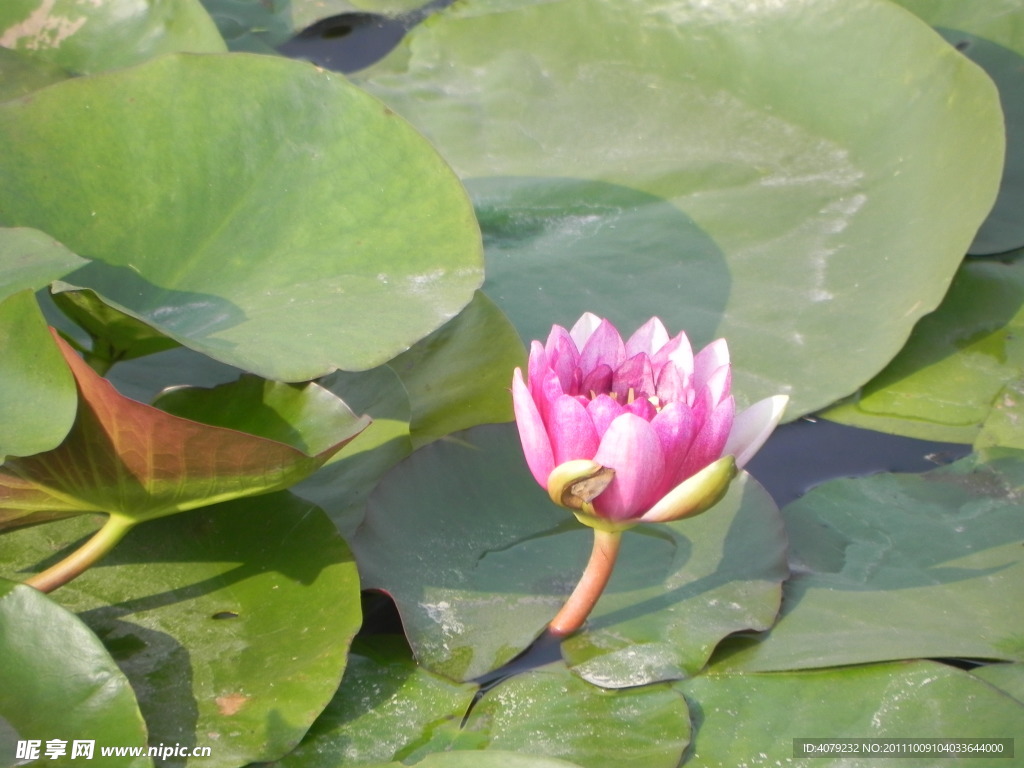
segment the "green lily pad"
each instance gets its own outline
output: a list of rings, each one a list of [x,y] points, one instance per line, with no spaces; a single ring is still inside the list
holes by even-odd
[[[131,69],[58,83],[25,101],[0,104],[0,143],[9,148],[0,158],[0,206],[4,223],[37,225],[95,261],[65,278],[68,285],[92,289],[113,307],[147,323],[177,341],[221,361],[278,381],[304,381],[338,369],[363,369],[382,364],[452,317],[470,300],[482,277],[479,232],[462,186],[430,145],[390,110],[342,78],[301,62],[239,54],[222,56],[166,56]],[[97,163],[96,147],[118,147]]]
[[[982,71],[944,43],[922,21],[886,2],[822,0],[792,4],[674,0],[655,9],[635,0],[473,0],[453,5],[410,32],[402,46],[357,80],[426,133],[475,193],[478,179],[486,184],[479,199],[488,244],[488,291],[526,339],[544,337],[551,322],[570,323],[583,294],[589,294],[588,308],[619,323],[658,314],[671,328],[690,330],[699,344],[724,335],[733,348],[738,388],[753,399],[781,392],[792,394],[788,419],[827,405],[871,378],[901,349],[915,321],[937,306],[968,245],[995,200],[1003,164],[1004,132],[996,88]],[[665,222],[631,244],[617,227],[661,218]],[[561,247],[578,234],[597,255],[592,259]],[[545,269],[533,271],[543,248]],[[618,286],[606,275],[617,265]]]
[[[8,456],[28,456],[53,449],[65,439],[75,419],[77,399],[74,381],[61,354],[48,330],[32,292],[26,290],[0,300],[0,353],[4,361],[0,374],[0,446],[0,463]]]
[[[354,644],[339,691],[297,748],[276,763],[283,768],[333,768],[338,765],[355,766],[390,760],[407,761],[411,751],[422,748],[424,742],[433,732],[453,725],[457,728],[466,714],[477,690],[475,685],[453,683],[416,666],[402,637],[371,636]]]
[[[320,384],[345,400],[352,408],[371,417],[374,421],[358,438],[347,445],[316,472],[291,488],[292,492],[315,503],[327,512],[344,538],[349,540],[363,519],[365,501],[379,481],[389,470],[413,451],[409,428],[411,410],[408,396],[399,378],[388,366],[384,365],[364,372],[337,372],[321,380]]]
[[[24,289],[38,289],[89,262],[80,257],[43,232],[26,228],[0,228],[0,300]]]
[[[213,426],[178,416],[126,398],[100,377],[61,340],[57,341],[79,388],[78,412],[70,433],[56,449],[28,457],[11,459],[0,468],[0,528],[22,526],[89,512],[115,513],[132,524],[231,499],[285,488],[311,473],[366,427],[370,419],[356,417],[344,403],[315,384],[296,386],[249,379],[194,397],[193,393],[170,398],[184,411],[191,408],[217,424]],[[220,406],[215,419],[203,405],[208,401]],[[273,436],[267,437],[238,431],[249,427]]]
[[[93,291],[86,289],[74,289],[58,280],[51,288],[53,301],[65,315],[86,331],[91,340],[89,349],[85,350],[86,358],[92,367],[104,373],[116,363],[123,361],[156,353],[180,346],[177,341],[166,336],[151,326],[109,305]]]
[[[831,759],[795,751],[795,739],[842,739],[865,738],[898,740],[936,738],[1015,738],[1018,745],[1024,733],[1024,705],[957,669],[928,660],[813,671],[760,674],[706,674],[675,684],[685,695],[694,714],[694,732],[692,750],[683,764],[708,768],[734,768],[739,765],[762,768],[791,764],[842,766],[846,768],[873,768],[890,762],[883,753],[833,755]],[[941,765],[973,766],[1007,764],[1007,760],[982,759],[965,755],[949,756],[900,754],[893,764],[926,768]]]
[[[984,455],[988,451],[994,448],[1001,447],[1024,450],[1024,376],[1007,384],[994,400],[991,411],[975,443],[975,449]]]
[[[514,425],[480,426],[420,449],[386,476],[368,500],[365,520],[351,540],[367,587],[382,589],[395,599],[416,658],[426,667],[457,679],[472,679],[510,660],[533,642],[557,612],[581,575],[591,548],[592,533],[551,502],[527,471]],[[784,542],[778,512],[755,482],[742,477],[716,509],[687,523],[639,527],[624,534],[623,548],[612,580],[584,632],[563,642],[563,652],[580,675],[608,687],[622,687],[691,674],[703,665],[717,641],[738,629],[769,626],[777,612],[785,570]]]
[[[19,97],[50,84],[68,78],[68,73],[58,66],[37,59],[29,54],[0,47],[0,101]]]
[[[397,373],[409,395],[413,410],[410,428],[414,446],[419,447],[453,432],[481,424],[513,420],[511,398],[509,394],[510,370],[526,364],[526,352],[518,335],[503,313],[483,294],[478,292],[473,300],[457,317],[390,362],[390,367]]]
[[[277,758],[294,747],[337,690],[346,662],[348,647],[360,623],[359,580],[351,554],[322,510],[289,494],[279,493],[231,502],[138,526],[104,561],[55,593],[60,603],[77,612],[104,643],[134,686],[153,746],[160,743],[212,748],[202,764],[222,768]],[[12,532],[0,537],[0,561],[7,575],[48,560],[89,531],[91,520],[78,518]]]
[[[0,11],[0,46],[22,51],[31,51],[33,56],[79,74],[90,73],[132,65],[165,53],[180,51],[208,53],[224,52],[225,46],[212,21],[198,0],[150,0],[142,4],[128,0],[118,0],[96,3],[83,3],[76,0],[7,0]]]
[[[724,499],[709,512],[691,520],[641,528],[625,534],[619,561],[609,587],[595,609],[585,630],[563,641],[563,654],[575,673],[597,685],[619,688],[691,676],[702,668],[721,639],[736,631],[769,629],[777,616],[783,591],[782,582],[787,576],[786,538],[779,512],[769,496],[749,475],[740,474]]]
[[[272,53],[276,47],[291,37],[296,31],[293,15],[294,0],[200,0],[212,18],[230,50],[259,53]],[[317,4],[328,6],[331,0]]]
[[[94,633],[76,616],[33,589],[0,578],[0,655],[5,661],[0,667],[0,722],[5,721],[13,730],[12,742],[34,740],[45,765],[70,767],[83,763],[83,754],[75,755],[76,743],[93,743],[92,759],[99,759],[101,747],[145,747],[147,739],[146,728],[130,683]],[[140,768],[154,764],[148,757],[102,757],[103,765]],[[65,755],[52,760],[45,756],[48,741],[56,739],[64,740]],[[21,765],[15,754],[0,748],[0,765]]]
[[[488,691],[471,711],[460,737],[452,746],[456,749],[497,749],[568,760],[586,768],[676,768],[689,741],[690,731],[689,713],[682,697],[665,684],[654,685],[612,692],[591,685],[572,674],[559,663],[508,678]]]
[[[1024,68],[1024,7],[1016,0],[990,0],[984,3],[964,3],[957,0],[894,0],[934,27],[963,54],[985,69],[999,89],[1006,120],[1007,156],[999,198],[993,210],[982,226],[970,249],[973,254],[1001,253],[1024,245],[1024,227],[1021,223],[1024,206]]]
[[[1004,663],[1002,664],[989,664],[970,670],[974,676],[978,677],[1012,696],[1024,705],[1024,663]]]
[[[972,444],[999,401],[1000,390],[1021,375],[1024,363],[1024,261],[967,261],[959,270],[939,310],[921,320],[901,353],[853,398],[823,412],[822,416],[841,423],[924,439]]]
[[[835,480],[819,486],[782,510],[790,540],[791,579],[784,585],[783,610],[775,626],[762,636],[733,642],[721,663],[727,668],[748,671],[800,669],[920,657],[1024,660],[1024,617],[1018,609],[1024,566],[1024,518],[1020,499],[1024,483],[1024,453],[1007,451],[986,463],[975,456],[921,475],[876,475],[868,478]]]
[[[498,552],[527,538],[578,530],[578,524],[562,510],[554,506],[529,475],[513,425],[485,425],[456,434],[418,450],[389,473],[370,496],[366,506],[366,517],[350,541],[358,561],[366,588],[382,589],[395,598],[409,642],[418,661],[429,669],[455,679],[470,680],[509,661],[533,642],[570,592],[587,544],[583,536],[567,542],[559,561],[541,564],[543,573],[509,573],[498,568],[479,570],[487,554]]]
[[[412,764],[420,768],[580,768],[577,764],[558,759],[515,753],[502,750],[440,753],[430,754],[422,760]],[[409,763],[375,764],[366,768],[405,768]]]

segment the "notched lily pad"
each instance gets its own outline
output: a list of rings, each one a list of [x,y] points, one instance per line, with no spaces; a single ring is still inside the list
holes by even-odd
[[[592,544],[592,532],[552,503],[527,471],[514,425],[477,427],[423,447],[390,472],[369,498],[365,520],[351,540],[367,584],[394,597],[417,659],[427,667],[457,679],[472,679],[504,663],[531,644],[557,612],[583,572]],[[653,525],[626,532],[617,568],[586,629],[563,642],[563,652],[579,675],[607,687],[627,687],[696,673],[721,637],[741,629],[768,627],[776,614],[786,569],[781,519],[766,493],[749,478],[741,477],[720,506],[692,520],[663,526]]]

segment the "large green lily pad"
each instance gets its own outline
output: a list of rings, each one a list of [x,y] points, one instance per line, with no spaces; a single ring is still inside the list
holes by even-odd
[[[365,519],[351,540],[367,586],[384,590],[395,599],[414,652],[422,665],[457,679],[472,679],[512,659],[542,632],[577,582],[591,549],[592,532],[552,503],[527,471],[514,425],[476,427],[422,448],[385,476],[368,500]],[[763,490],[744,476],[717,508],[689,522],[637,528],[624,534],[623,550],[611,582],[585,631],[563,642],[563,652],[581,676],[607,687],[625,687],[692,674],[701,667],[720,638],[740,629],[769,627],[779,607],[780,583],[786,572],[781,520]]]
[[[850,425],[896,433],[918,438],[973,444],[987,419],[1003,400],[998,396],[1006,385],[1017,380],[1024,370],[1024,262],[1018,260],[1005,263],[997,261],[968,261],[963,264],[939,310],[922,319],[897,357],[853,398],[822,413],[826,418]]]
[[[146,728],[130,683],[94,633],[76,616],[33,589],[0,578],[0,655],[4,660],[0,668],[0,724],[6,722],[18,741],[34,740],[46,766],[79,766],[85,758],[82,753],[76,754],[76,742],[92,743],[92,759],[100,760],[100,747],[145,747],[147,739]],[[134,757],[103,757],[103,765],[133,768],[153,766],[148,756]],[[0,765],[9,766],[24,764],[8,751],[6,741],[0,737]],[[48,740],[64,740],[64,754],[52,760],[45,754]]]
[[[210,17],[198,0],[150,0],[140,3],[129,0],[106,0],[102,2],[81,2],[77,0],[6,0],[0,11],[0,46],[27,52],[43,61],[52,63],[76,73],[83,74],[132,65],[164,53],[183,51],[214,53],[225,51],[225,45]]]
[[[927,660],[815,671],[765,674],[706,674],[675,685],[685,694],[694,716],[693,748],[683,764],[708,768],[734,768],[739,765],[762,768],[791,764],[871,768],[890,763],[911,768],[932,768],[937,765],[976,766],[1005,765],[1013,761],[964,755],[899,755],[896,761],[879,754],[809,755],[794,751],[795,739],[830,739],[839,741],[856,738],[891,740],[942,738],[1012,738],[1019,745],[1024,732],[1024,705],[958,669]]]
[[[167,56],[127,70],[64,82],[0,106],[0,179],[1,223],[37,226],[95,261],[65,278],[68,285],[90,288],[115,307],[150,324],[176,341],[222,361],[276,380],[303,381],[339,369],[364,369],[386,361],[460,311],[482,279],[479,233],[464,189],[430,145],[389,109],[343,79],[307,64],[279,58],[239,55]]]
[[[955,47],[986,70],[999,89],[1006,118],[1007,156],[1000,193],[995,207],[981,228],[970,249],[971,253],[982,254],[1002,253],[1024,245],[1024,155],[1024,30],[1024,7],[1016,0],[992,0],[982,3],[964,3],[957,0],[894,0],[933,26]]]
[[[593,686],[570,673],[563,665],[557,663],[509,678],[488,691],[470,713],[461,735],[453,744],[454,749],[497,749],[568,760],[585,768],[676,768],[690,737],[689,713],[681,696],[665,684],[647,686],[612,692]]]
[[[337,372],[321,380],[322,385],[341,397],[355,409],[372,417],[372,423],[358,438],[346,446],[318,471],[292,488],[294,493],[315,503],[328,513],[344,537],[348,540],[362,521],[366,499],[384,474],[413,451],[410,433],[411,408],[408,395],[399,378],[389,366],[383,365],[368,371],[356,372]]]
[[[140,525],[102,562],[54,594],[60,603],[77,612],[101,639],[130,680],[149,729],[150,742],[212,748],[212,754],[201,762],[216,768],[233,768],[253,761],[276,759],[294,747],[335,693],[346,664],[349,644],[360,624],[359,582],[354,560],[325,513],[285,492],[223,504]],[[12,532],[0,537],[0,560],[4,573],[12,576],[48,563],[91,529],[90,519],[78,518]]]
[[[476,193],[489,245],[487,290],[527,338],[543,338],[551,322],[572,323],[584,294],[591,310],[631,328],[654,313],[703,342],[721,334],[733,345],[739,389],[753,399],[783,391],[793,395],[788,418],[827,405],[868,380],[900,350],[916,320],[938,305],[963,254],[995,200],[1003,163],[1003,127],[996,89],[984,73],[904,10],[872,0],[816,0],[800,3],[676,0],[653,7],[636,0],[479,1],[456,4],[413,30],[399,50],[361,74],[359,81],[424,131]],[[645,238],[639,222],[659,222]],[[563,248],[579,236],[588,248]],[[626,224],[638,235],[633,241],[621,235]]]
[[[760,637],[734,642],[722,663],[729,668],[758,671],[800,669],[921,657],[1024,660],[1024,614],[1018,609],[1024,572],[1024,508],[1020,502],[1024,479],[1024,452],[1008,451],[986,462],[974,456],[921,475],[884,474],[860,479],[840,479],[821,485],[782,510],[790,540],[791,579],[785,583],[782,613],[774,628]]]
[[[468,712],[478,690],[476,685],[454,683],[418,667],[412,659],[403,638],[373,635],[354,643],[342,684],[335,697],[311,728],[297,748],[277,763],[283,768],[334,768],[339,765],[356,766],[391,760],[413,761],[413,754],[424,752],[434,734],[446,731],[456,731]]]
[[[68,73],[61,68],[25,53],[0,47],[0,101],[20,96],[68,77]]]
[[[526,364],[526,354],[521,340],[505,316],[486,295],[478,292],[471,303],[454,319],[388,363],[400,378],[409,396],[412,409],[410,428],[414,445],[418,447],[451,433],[484,423],[505,422],[513,419],[509,385],[510,370]]]

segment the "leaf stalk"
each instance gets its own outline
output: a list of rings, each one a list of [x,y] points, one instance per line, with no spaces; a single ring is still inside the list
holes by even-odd
[[[80,575],[112,550],[136,523],[129,518],[111,513],[104,525],[90,538],[72,553],[51,567],[25,580],[25,584],[33,587],[44,593],[49,593]]]

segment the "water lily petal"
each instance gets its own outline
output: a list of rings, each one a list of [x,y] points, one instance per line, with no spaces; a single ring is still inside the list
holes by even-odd
[[[723,366],[728,366],[730,362],[728,347],[725,339],[718,339],[705,346],[694,358],[694,372],[692,384],[693,389],[700,390],[708,381],[713,373]]]
[[[557,374],[564,392],[572,394],[579,394],[579,388],[582,383],[579,368],[580,355],[577,346],[566,329],[555,324],[552,328],[544,348],[547,354],[547,363]]]
[[[594,499],[593,506],[599,515],[614,520],[620,520],[638,517],[648,510],[657,500],[656,494],[664,472],[665,463],[660,440],[649,422],[631,413],[625,413],[614,420],[607,430],[593,459],[598,463],[615,470],[615,477],[607,489]]]
[[[629,358],[614,371],[610,388],[625,402],[631,391],[634,397],[645,398],[655,394],[654,376],[650,358],[645,354],[641,353]]]
[[[735,410],[734,399],[730,396],[712,408],[693,439],[689,451],[680,468],[681,472],[672,479],[676,483],[680,482],[686,477],[695,473],[722,456],[733,424]],[[709,397],[707,388],[705,391],[705,398]]]
[[[599,436],[603,437],[613,420],[625,412],[624,406],[612,397],[603,394],[590,401],[587,407],[588,413]]]
[[[742,467],[757,453],[781,419],[789,399],[787,395],[777,395],[757,402],[736,416],[723,453],[735,455],[737,466]]]
[[[588,340],[601,323],[602,319],[591,313],[586,311],[576,322],[570,332],[571,337],[579,350],[582,350]]]
[[[588,394],[592,393],[595,395],[606,394],[610,393],[613,379],[613,370],[609,365],[601,364],[585,373],[581,383],[582,394]]]
[[[547,479],[555,465],[552,449],[543,420],[533,398],[524,383],[521,370],[516,367],[513,378],[512,389],[514,412],[526,460],[532,475],[539,484],[546,487]]]
[[[570,460],[592,458],[600,445],[600,439],[586,408],[574,397],[564,394],[550,404],[550,411],[546,422],[555,464],[561,464]]]
[[[537,341],[532,341],[530,348],[527,370],[527,376],[529,389],[532,394],[537,395],[542,391],[544,378],[550,368],[548,364],[548,358],[545,348]]]
[[[620,335],[616,328],[606,320],[601,320],[580,351],[580,367],[583,371],[586,379],[586,373],[600,366],[608,365],[614,371],[625,360],[625,347]]]
[[[669,363],[663,366],[657,375],[655,387],[655,395],[663,406],[675,402],[687,402],[686,380],[683,373],[673,364]]]
[[[682,380],[688,385],[694,370],[694,356],[691,344],[686,334],[681,331],[677,336],[670,340],[669,343],[656,352],[652,359],[656,371],[660,371],[666,364],[670,363],[676,367],[681,375]]]
[[[713,371],[708,377],[703,387],[708,390],[711,402],[717,405],[730,393],[731,385],[731,366],[726,364]]]
[[[644,354],[652,356],[669,342],[669,337],[667,331],[658,317],[652,317],[630,337],[625,346],[625,356],[630,358],[638,354]]]
[[[658,493],[663,494],[680,482],[679,478],[683,471],[683,465],[697,431],[700,425],[694,412],[683,403],[673,402],[663,408],[650,422],[661,442],[666,464],[666,470]]]
[[[657,409],[649,399],[641,397],[626,404],[625,408],[629,412],[642,418],[646,421],[650,422],[658,413]]]

